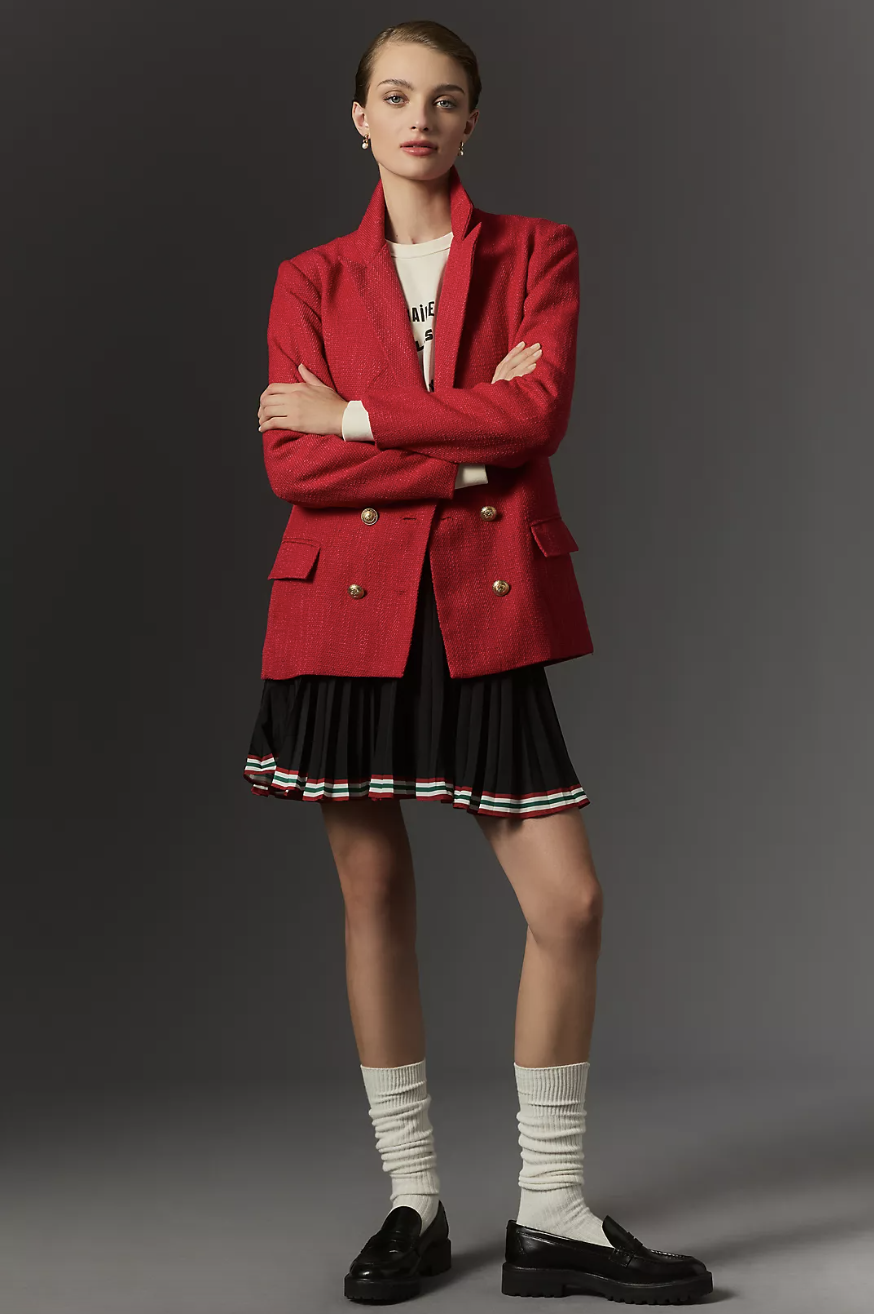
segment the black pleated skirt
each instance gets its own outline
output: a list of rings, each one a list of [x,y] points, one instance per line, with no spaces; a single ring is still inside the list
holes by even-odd
[[[429,557],[425,554],[409,656],[402,677],[343,677],[307,674],[287,679],[264,679],[244,773],[254,794],[295,800],[416,798],[431,799],[476,813],[536,817],[589,803],[568,754],[542,663],[478,677],[451,678],[436,607]]]

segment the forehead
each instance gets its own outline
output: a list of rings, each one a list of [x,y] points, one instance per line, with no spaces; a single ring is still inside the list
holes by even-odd
[[[371,86],[375,90],[381,81],[392,81],[404,84],[406,88],[414,90],[456,89],[466,94],[466,78],[463,67],[447,54],[416,43],[406,42],[388,42],[378,54],[373,64]]]

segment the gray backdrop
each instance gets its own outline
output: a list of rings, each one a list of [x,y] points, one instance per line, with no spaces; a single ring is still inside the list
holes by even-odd
[[[475,205],[572,223],[583,257],[578,378],[570,429],[553,462],[562,512],[582,548],[575,558],[596,652],[548,670],[569,750],[592,802],[584,812],[607,902],[591,1068],[606,1073],[871,1073],[870,1008],[872,720],[872,305],[874,10],[865,0],[606,0],[532,6],[508,0],[500,7],[449,3],[432,12],[478,51],[484,85],[480,120],[459,169]],[[349,119],[355,63],[380,26],[425,13],[383,6],[180,3],[171,6],[17,5],[5,54],[6,455],[15,570],[9,764],[2,1042],[6,1095],[262,1081],[325,1073],[355,1085],[357,1059],[344,988],[342,900],[318,805],[254,797],[241,774],[256,707],[270,565],[289,509],[268,488],[255,414],[266,379],[266,320],[278,261],[357,226],[378,176]],[[525,927],[515,897],[470,814],[412,800],[403,804],[417,863],[429,1071],[507,1073]]]

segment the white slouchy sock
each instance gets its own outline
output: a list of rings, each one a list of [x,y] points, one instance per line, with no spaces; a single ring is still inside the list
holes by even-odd
[[[392,1208],[405,1205],[416,1209],[421,1215],[423,1232],[437,1214],[440,1184],[437,1172],[433,1130],[428,1115],[431,1098],[426,1086],[426,1062],[424,1058],[419,1062],[393,1067],[360,1067],[370,1104],[369,1112],[376,1134],[377,1147],[382,1159],[384,1171],[390,1173],[392,1186],[391,1198]]]
[[[585,1094],[589,1062],[579,1062],[574,1064],[531,1068],[514,1064],[520,1108],[517,1118],[523,1166],[517,1182],[522,1189],[516,1224],[583,1241],[610,1246],[599,1219],[586,1205],[583,1195],[583,1134],[585,1127]]]

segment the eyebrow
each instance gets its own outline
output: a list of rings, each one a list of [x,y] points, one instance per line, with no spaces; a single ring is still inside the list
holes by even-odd
[[[453,91],[464,94],[464,88],[455,84],[446,83],[438,85],[434,88],[434,92]],[[379,82],[376,86],[381,86],[389,83],[402,86],[409,89],[413,89],[413,84],[406,80],[394,78],[388,78]]]

